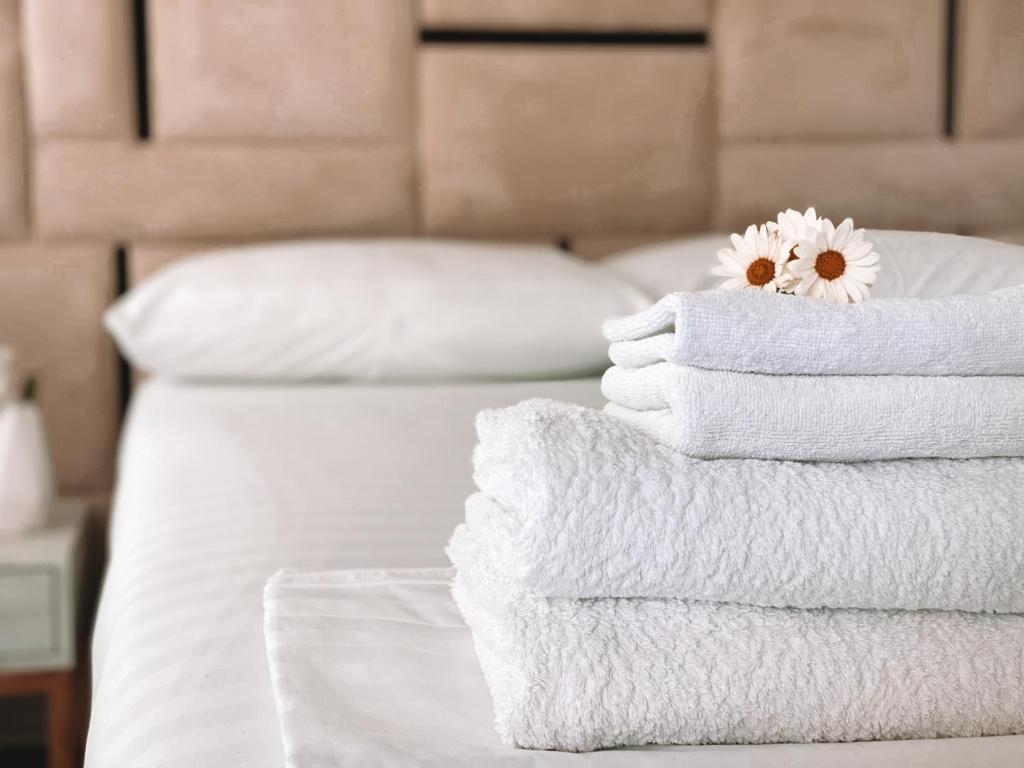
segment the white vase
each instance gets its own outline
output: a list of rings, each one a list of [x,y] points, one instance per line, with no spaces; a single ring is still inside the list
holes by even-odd
[[[30,400],[23,401],[13,400],[0,405],[0,534],[21,532],[45,525],[55,495],[53,474],[40,412],[36,403]]]

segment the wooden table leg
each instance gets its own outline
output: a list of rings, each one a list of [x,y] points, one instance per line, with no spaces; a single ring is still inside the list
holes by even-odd
[[[47,768],[76,768],[79,764],[77,745],[78,739],[76,716],[76,692],[74,672],[53,674],[47,694]]]

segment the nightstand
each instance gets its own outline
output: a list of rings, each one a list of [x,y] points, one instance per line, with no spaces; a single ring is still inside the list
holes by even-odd
[[[77,719],[77,673],[80,591],[86,502],[74,499],[60,499],[46,528],[15,536],[0,536],[0,696],[43,696],[46,700],[48,765],[52,768],[69,768],[79,763],[79,733]]]

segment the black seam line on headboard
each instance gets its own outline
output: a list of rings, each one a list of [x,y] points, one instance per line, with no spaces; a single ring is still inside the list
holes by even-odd
[[[948,137],[955,136],[956,126],[956,102],[957,74],[958,16],[958,0],[947,0],[945,67],[944,116],[943,134]]]
[[[148,57],[146,7],[146,0],[132,0],[132,18],[136,106],[137,110],[136,119],[137,138],[142,141],[148,140],[150,133],[149,97],[148,82]]]
[[[703,31],[652,32],[632,31],[567,31],[521,30],[511,31],[468,29],[428,28],[420,31],[420,41],[425,44],[488,45],[564,45],[661,46],[704,46],[707,42],[707,33]]]
[[[123,420],[126,413],[131,390],[131,371],[127,360],[118,351],[117,362],[118,398],[120,415]],[[118,242],[115,246],[115,290],[118,297],[124,295],[128,289],[128,269],[127,246]]]

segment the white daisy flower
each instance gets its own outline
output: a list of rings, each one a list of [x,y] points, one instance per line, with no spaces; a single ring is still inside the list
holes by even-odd
[[[730,235],[733,247],[719,250],[718,255],[721,264],[712,269],[712,274],[729,278],[720,285],[720,289],[757,289],[775,292],[779,290],[784,274],[785,256],[781,249],[781,241],[777,233],[770,232],[765,224],[760,227],[751,224],[742,237],[737,234]]]
[[[815,208],[811,206],[803,213],[791,208],[777,214],[777,222],[768,222],[767,226],[770,231],[778,232],[782,241],[783,250],[795,260],[795,254],[791,251],[799,241],[812,238],[810,233],[817,233],[822,227],[822,219],[817,216]]]
[[[822,220],[821,230],[814,232],[809,230],[793,249],[796,259],[786,265],[795,280],[795,294],[845,303],[854,303],[866,300],[879,270],[879,254],[874,252],[872,243],[864,240],[865,229],[855,230],[853,220],[848,217],[836,228],[828,218]]]
[[[817,216],[815,208],[811,206],[803,213],[791,208],[777,214],[777,222],[768,222],[767,226],[770,231],[777,232],[781,240],[781,246],[783,253],[787,254],[786,263],[796,260],[795,247],[801,240],[810,239],[822,228],[822,219]],[[783,290],[791,290],[797,281],[788,268],[784,270],[780,284]]]

